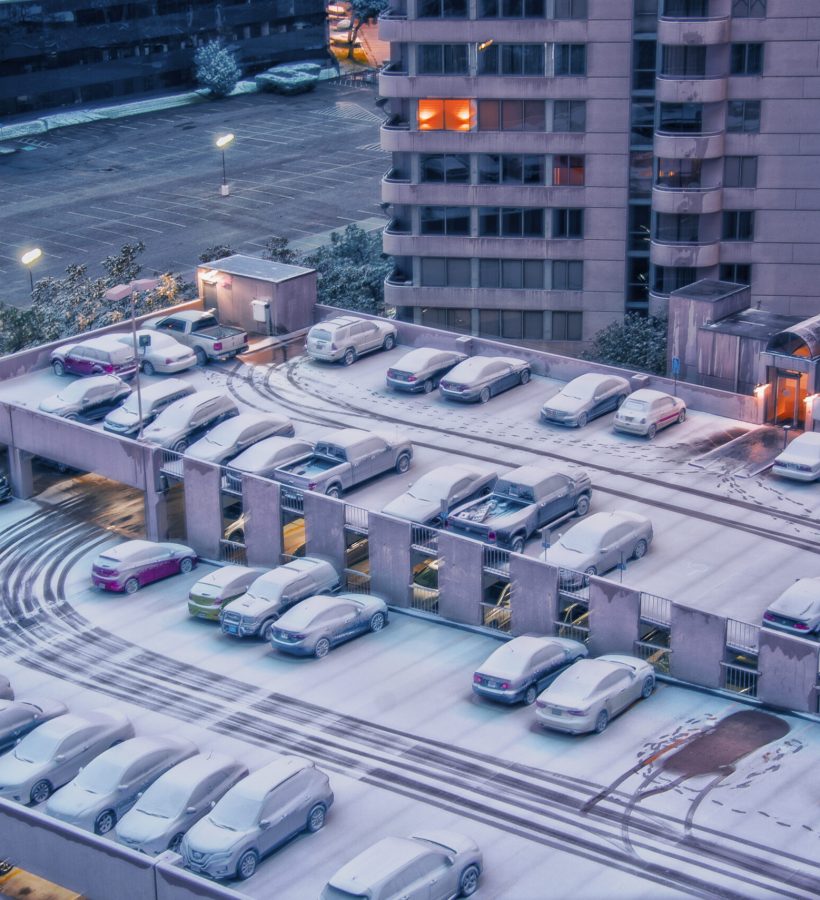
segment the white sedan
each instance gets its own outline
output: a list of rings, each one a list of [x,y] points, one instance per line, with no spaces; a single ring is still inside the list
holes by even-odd
[[[581,659],[560,675],[536,700],[536,717],[539,724],[546,728],[576,734],[593,731],[599,733],[605,730],[611,718],[619,714],[640,698],[648,698],[655,688],[655,674],[652,665],[639,658],[626,655],[611,654],[592,659]]]
[[[202,438],[191,445],[186,451],[186,455],[192,458],[221,465],[232,459],[259,441],[276,436],[292,437],[295,433],[292,421],[285,417],[263,412],[249,412],[239,414],[224,421],[208,431]]]
[[[794,439],[781,454],[775,458],[772,468],[772,473],[779,476],[797,480],[810,482],[820,478],[820,433],[810,432],[805,432]]]
[[[166,334],[152,330],[141,329],[136,332],[138,344],[138,359],[141,371],[150,376],[156,373],[171,374],[186,370],[197,364],[197,358],[192,349]],[[133,337],[130,332],[116,336],[119,342],[129,347],[133,347]],[[143,343],[147,338],[149,343]]]
[[[651,440],[659,430],[676,423],[684,423],[686,416],[686,406],[683,400],[663,392],[650,389],[641,389],[634,392],[625,400],[616,413],[613,423],[614,430],[645,436]]]
[[[408,491],[396,498],[384,507],[383,512],[394,517],[419,523],[439,525],[443,519],[454,507],[475,497],[490,493],[497,478],[497,472],[482,470],[471,464],[462,464],[437,467],[417,480]]]

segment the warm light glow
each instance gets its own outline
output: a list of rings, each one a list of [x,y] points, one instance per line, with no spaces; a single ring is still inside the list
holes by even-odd
[[[25,265],[30,265],[39,259],[42,255],[42,250],[39,248],[35,248],[23,254],[20,261]]]
[[[761,384],[755,386],[754,391],[755,396],[759,399],[762,399],[765,395],[768,385],[759,385]]]
[[[233,133],[229,133],[219,137],[216,141],[216,146],[221,149],[223,149],[231,143],[235,139],[235,135]]]
[[[487,49],[494,44],[494,39],[489,39],[478,44],[477,47],[478,52],[481,52]]]
[[[470,131],[475,127],[476,115],[476,107],[474,101],[467,99],[450,99],[446,100],[432,99],[419,99],[417,113],[418,128],[422,131],[433,130]]]
[[[815,395],[810,395],[805,398],[804,402],[807,407],[811,407],[813,403],[820,395],[814,394]]]
[[[216,283],[220,274],[219,270],[213,270],[213,269],[206,272],[202,274],[202,280],[207,283],[212,284]]]
[[[418,126],[420,131],[435,130],[442,130],[444,126],[444,101],[437,99],[420,99],[418,102]]]

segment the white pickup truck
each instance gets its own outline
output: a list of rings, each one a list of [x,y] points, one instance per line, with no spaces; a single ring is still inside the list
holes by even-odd
[[[199,310],[186,310],[174,314],[146,321],[142,327],[169,334],[182,343],[192,348],[201,366],[212,360],[224,360],[232,358],[248,349],[247,333],[237,327],[221,325],[212,312]]]

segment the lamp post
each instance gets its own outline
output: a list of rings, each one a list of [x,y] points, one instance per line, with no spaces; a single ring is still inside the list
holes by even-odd
[[[133,348],[136,365],[135,381],[136,385],[138,406],[139,426],[137,440],[141,440],[143,436],[143,415],[140,380],[140,361],[138,347],[136,328],[135,308],[136,292],[132,290],[130,296],[131,325]]]
[[[226,178],[225,148],[233,142],[235,138],[234,133],[228,133],[217,138],[216,145],[221,151],[222,155],[222,175],[221,196],[228,196],[230,191]]]
[[[30,279],[30,289],[33,294],[33,276],[31,266],[42,257],[42,250],[39,248],[35,248],[24,253],[21,257],[21,263],[28,268]]]

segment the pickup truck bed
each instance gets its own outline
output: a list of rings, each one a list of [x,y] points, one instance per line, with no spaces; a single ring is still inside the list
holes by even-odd
[[[301,460],[283,466],[278,470],[285,474],[300,476],[307,478],[323,473],[338,466],[343,465],[339,460],[332,459],[324,457],[313,456],[305,460]]]
[[[510,498],[492,497],[480,500],[471,505],[462,508],[458,513],[458,518],[467,522],[478,523],[484,522],[488,518],[500,518],[515,513],[529,505],[522,501]]]

